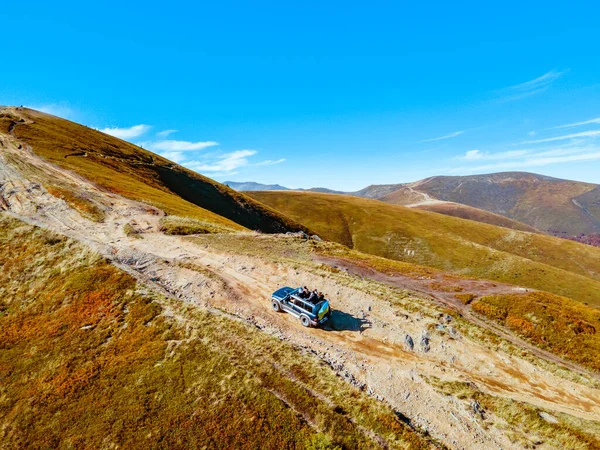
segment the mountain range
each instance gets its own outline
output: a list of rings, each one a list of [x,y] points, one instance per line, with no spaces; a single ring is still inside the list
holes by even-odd
[[[354,195],[286,190],[242,193],[137,146],[82,125],[27,108],[0,107],[0,448],[4,448],[443,449],[600,449],[600,296],[600,249],[545,234],[557,223],[582,222],[586,212],[591,230],[597,217],[596,186],[528,174],[503,174],[456,178],[435,177],[417,183],[369,187]],[[320,328],[305,328],[296,317],[273,310],[270,296],[277,288],[305,286],[322,291],[333,307],[328,321]],[[543,208],[570,215],[561,222],[539,211]]]
[[[593,184],[559,179],[537,174],[521,172],[505,172],[483,175],[461,176],[434,176],[417,182],[380,185],[372,185],[358,191],[343,193],[348,195],[378,200],[389,203],[421,209],[526,231],[538,230],[547,233],[566,237],[572,236],[600,234],[600,186]],[[255,185],[253,190],[258,190],[259,186]],[[341,193],[336,191],[328,191],[332,193]],[[503,220],[501,216],[511,220]]]

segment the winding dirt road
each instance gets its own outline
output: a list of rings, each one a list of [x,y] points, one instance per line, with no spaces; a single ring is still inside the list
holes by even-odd
[[[552,412],[561,412],[589,420],[600,420],[600,390],[563,378],[527,361],[462,336],[445,317],[440,319],[436,301],[445,306],[460,307],[441,295],[433,300],[409,293],[401,294],[391,287],[426,292],[409,279],[388,279],[382,274],[360,272],[346,264],[347,273],[332,274],[320,267],[320,261],[286,262],[224,250],[217,244],[218,236],[193,239],[164,235],[157,230],[162,213],[143,204],[103,192],[85,180],[41,160],[32,151],[9,135],[1,135],[0,142],[0,208],[20,219],[55,231],[85,243],[137,277],[143,283],[199,308],[216,309],[246,321],[323,359],[341,376],[391,405],[417,429],[426,431],[448,447],[460,449],[521,448],[495,426],[484,426],[467,402],[440,393],[427,380],[432,377],[447,381],[465,381],[473,383],[484,392],[528,403]],[[271,311],[269,299],[271,292],[282,285],[318,287],[329,294],[334,310],[330,327],[323,329],[306,329],[292,316]],[[86,220],[64,202],[50,195],[43,185],[44,177],[64,177],[79,185],[80,189],[104,207],[106,218],[102,224]],[[510,335],[501,336],[537,355],[556,361],[554,355],[547,355]],[[241,233],[240,238],[264,239],[267,243],[290,238]],[[472,323],[490,330],[490,325],[481,321],[464,310],[458,310]],[[126,223],[134,224],[140,235],[127,237],[123,228]],[[40,175],[31,175],[27,167],[35,167]],[[503,423],[490,413],[487,421]],[[22,166],[14,166],[17,158]]]

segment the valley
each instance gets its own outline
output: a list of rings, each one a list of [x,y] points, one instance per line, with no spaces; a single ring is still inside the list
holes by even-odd
[[[40,145],[41,137],[23,137],[31,130],[74,130],[49,116],[27,112],[30,128],[8,126],[0,137],[0,232],[3,271],[0,280],[0,374],[1,448],[37,446],[50,434],[53,446],[110,447],[177,445],[255,448],[555,448],[593,449],[600,446],[600,386],[595,333],[573,333],[572,344],[590,347],[585,359],[562,348],[548,336],[523,333],[513,326],[523,311],[506,309],[503,303],[548,290],[564,296],[557,313],[549,293],[531,300],[550,315],[570,311],[570,324],[599,320],[597,305],[597,254],[595,248],[534,233],[520,232],[363,199],[312,193],[255,194],[254,200],[215,184],[210,193],[219,192],[232,211],[225,218],[210,200],[155,177],[162,169],[114,156],[116,151],[131,151],[137,161],[148,155],[110,138],[111,153],[92,145],[104,136],[94,131],[79,144],[91,157],[72,159],[74,137],[57,147]],[[293,317],[270,310],[270,292],[283,285],[319,287],[332,300],[332,323],[322,329],[306,329]],[[366,223],[393,223],[396,228],[365,236]],[[200,181],[177,167],[170,169],[201,190]],[[9,109],[11,124],[21,112]],[[122,172],[136,182],[119,182]],[[501,320],[493,313],[506,310]]]
[[[436,176],[410,183],[382,185],[372,185],[354,192],[343,192],[327,189],[303,189],[299,191],[332,193],[364,198],[428,211],[522,231],[541,232],[596,246],[597,237],[600,233],[600,213],[598,209],[600,188],[594,184],[565,180],[524,172],[505,172],[493,174],[466,176]],[[288,188],[251,183],[239,184],[229,182],[233,187],[242,191],[289,191]]]

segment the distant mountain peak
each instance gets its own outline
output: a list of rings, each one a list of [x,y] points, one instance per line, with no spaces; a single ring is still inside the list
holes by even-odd
[[[260,191],[283,190],[290,190],[289,188],[282,186],[278,184],[264,184],[251,181],[239,182],[230,181],[226,181],[222,183],[233,189],[239,191]]]

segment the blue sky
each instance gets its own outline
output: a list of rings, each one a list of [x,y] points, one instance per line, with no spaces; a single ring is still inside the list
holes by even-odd
[[[565,178],[600,183],[600,68],[597,2],[409,2],[201,2],[105,1],[100,3],[32,0],[24,6],[11,1],[0,10],[4,39],[3,67],[0,71],[0,104],[28,105],[101,129],[153,150],[217,180],[254,181],[297,187],[321,186],[353,191],[369,184],[407,182],[434,175],[460,175],[511,170],[530,171]]]

